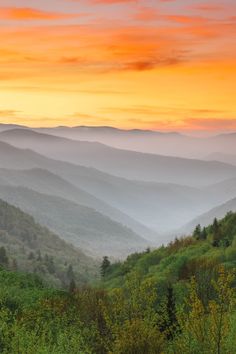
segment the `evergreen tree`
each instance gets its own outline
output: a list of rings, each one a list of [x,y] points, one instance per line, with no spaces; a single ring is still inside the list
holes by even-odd
[[[218,222],[217,218],[215,218],[212,226],[213,237],[212,240],[212,245],[215,247],[219,247],[221,238],[221,233],[220,226]]]
[[[195,239],[200,240],[201,239],[202,229],[201,231],[201,226],[202,225],[198,224],[195,229],[193,234],[194,238],[197,238]]]
[[[205,227],[202,229],[201,235],[201,239],[203,240],[206,240],[207,238],[207,231]]]
[[[160,327],[160,331],[165,332],[167,340],[172,340],[178,328],[178,324],[177,320],[176,311],[175,299],[174,295],[173,288],[170,284],[167,288],[166,300],[162,309],[162,317],[161,315],[162,321]]]
[[[104,259],[103,260],[101,266],[101,276],[104,278],[106,275],[109,269],[111,264],[108,257],[106,256],[102,258]]]
[[[9,265],[8,264],[8,260],[9,262],[5,247],[0,247],[0,265],[5,266]]]

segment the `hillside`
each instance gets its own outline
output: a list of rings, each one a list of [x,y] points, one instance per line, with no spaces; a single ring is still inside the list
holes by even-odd
[[[63,198],[92,208],[133,230],[147,239],[154,240],[160,245],[165,237],[159,236],[165,232],[171,232],[183,226],[197,216],[228,200],[228,193],[222,184],[223,192],[207,186],[203,188],[190,187],[171,183],[155,183],[132,181],[107,174],[92,168],[72,164],[47,158],[32,151],[19,149],[4,143],[0,143],[0,167],[16,170],[20,168],[21,172],[15,171],[15,177],[13,172],[1,170],[2,182],[26,186],[29,182],[29,187],[45,194],[52,193]],[[25,172],[21,169],[34,169],[30,172]],[[156,230],[157,235],[149,229]],[[225,184],[225,179],[219,183]],[[41,171],[46,170],[51,173]]]
[[[210,161],[210,160],[213,161],[213,160],[222,162],[227,163],[232,165],[236,165],[236,156],[235,154],[229,153],[215,152],[216,153],[209,154],[205,159],[205,160]],[[236,142],[236,139],[235,140]]]
[[[188,281],[194,274],[204,278],[204,272],[211,269],[215,269],[220,264],[228,268],[235,269],[236,265],[236,213],[229,212],[224,218],[217,221],[217,225],[208,223],[206,228],[202,229],[196,228],[192,236],[176,239],[170,242],[166,247],[162,247],[152,251],[148,251],[141,253],[137,253],[129,256],[125,262],[112,264],[107,270],[104,281],[106,286],[110,288],[122,286],[126,277],[138,271],[143,281],[148,279],[153,281],[160,286],[170,283],[173,285],[183,281]]]
[[[218,218],[222,218],[226,213],[231,212],[236,212],[236,198],[234,198],[221,205],[220,205],[201,215],[193,220],[184,227],[182,228],[182,232],[191,232],[195,226],[196,225],[200,224],[202,226],[206,226],[211,223],[214,219],[215,217]]]
[[[215,354],[219,348],[220,353],[234,353],[236,342],[235,274],[236,258],[236,214],[229,213],[222,220],[216,221],[205,229],[196,228],[193,236],[183,239],[177,239],[166,247],[131,255],[122,263],[111,264],[105,259],[102,264],[102,281],[94,287],[70,288],[70,292],[53,290],[44,286],[38,277],[0,269],[0,299],[1,305],[0,312],[2,328],[1,335],[1,349],[3,353],[30,352],[42,353],[85,354],[97,353],[112,354],[134,353],[161,354],[180,353],[187,354],[210,353]]]
[[[160,242],[160,233],[167,230],[167,227],[174,229],[178,228],[197,215],[225,200],[224,195],[218,200],[216,193],[206,193],[200,189],[172,184],[150,183],[130,181],[112,176],[104,175],[99,178],[90,176],[90,180],[81,177],[78,183],[83,189],[76,187],[60,177],[45,170],[40,169],[26,170],[12,170],[0,169],[0,184],[7,184],[17,186],[23,186],[45,194],[55,195],[74,202],[94,209],[116,221],[127,226],[143,237]],[[147,227],[158,230],[159,235],[151,232]],[[167,224],[166,219],[170,220],[168,226]]]
[[[83,249],[86,253],[95,257],[101,257],[107,254],[117,258],[122,258],[135,251],[145,249],[150,243],[136,234],[131,230],[99,213],[94,210],[58,197],[39,193],[23,187],[0,186],[0,197],[10,203],[21,208],[21,209],[35,217],[36,220],[58,234],[61,238],[77,247]]]
[[[32,217],[24,212],[0,199],[0,246],[5,248],[6,252],[6,257],[1,257],[2,264],[13,269],[17,268],[22,271],[36,273],[43,277],[48,282],[60,286],[64,286],[68,285],[68,279],[67,274],[69,265],[73,265],[75,276],[75,280],[79,283],[83,283],[89,280],[94,279],[97,273],[96,268],[96,262],[84,254],[78,249],[68,244],[46,228],[36,223]]]
[[[14,129],[0,133],[0,140],[21,148],[27,148],[35,151],[48,157],[65,161],[84,166],[96,168],[100,170],[120,177],[145,181],[175,183],[185,185],[200,186],[218,182],[222,180],[236,176],[236,167],[219,162],[211,161],[205,161],[143,153],[113,148],[100,143],[92,142],[76,141],[45,134],[35,132],[30,130],[18,129]]]
[[[87,188],[90,193],[74,185],[56,174],[44,169],[36,168],[30,170],[0,169],[0,184],[5,185],[20,186],[35,190],[40,193],[45,194],[53,195],[93,209],[115,221],[132,229],[133,231],[147,239],[154,239],[158,237],[153,231],[134,219],[112,205],[117,205],[117,203],[108,204],[101,199],[91,194],[93,188]],[[95,179],[95,183],[100,187],[96,189],[101,190],[101,198],[108,200],[104,195],[105,193],[100,182]],[[83,188],[82,178],[80,178],[77,183]],[[111,193],[115,194],[114,189]],[[85,181],[88,178],[84,178]],[[109,201],[112,201],[110,197]],[[121,209],[125,209],[121,207]]]

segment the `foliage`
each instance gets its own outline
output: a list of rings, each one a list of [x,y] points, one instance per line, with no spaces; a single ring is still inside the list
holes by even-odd
[[[108,264],[99,287],[80,286],[77,290],[74,282],[74,266],[68,262],[66,269],[67,275],[71,282],[70,291],[50,289],[34,274],[29,274],[0,269],[0,321],[1,325],[0,336],[0,352],[6,354],[22,353],[37,354],[81,354],[168,354],[172,353],[195,354],[230,354],[235,352],[236,342],[236,296],[235,292],[236,280],[235,272],[236,252],[235,248],[236,214],[229,213],[223,220],[217,221],[220,232],[219,243],[216,247],[212,241],[216,228],[212,225],[205,229],[206,237],[189,237],[176,240],[169,245],[153,251],[147,251],[130,255],[124,263]],[[56,270],[49,255],[47,261],[53,274]],[[45,260],[45,256],[38,253],[36,257]],[[221,242],[227,238],[230,243]]]
[[[66,243],[46,228],[36,223],[32,217],[18,209],[1,200],[0,201],[0,265],[4,266],[11,270],[17,269],[28,272],[32,272],[38,274],[49,283],[57,287],[69,287],[72,280],[70,274],[68,275],[68,267],[73,265],[73,281],[80,285],[85,283],[91,280],[94,281],[98,275],[96,268],[96,262],[85,256],[78,250]]]

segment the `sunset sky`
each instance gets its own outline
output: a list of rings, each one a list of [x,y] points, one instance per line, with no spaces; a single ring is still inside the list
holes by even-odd
[[[195,130],[226,131],[236,130],[236,0],[217,1],[177,0],[6,0],[0,0],[0,122],[7,123],[27,124],[31,126],[82,125],[107,125],[128,129],[132,128],[188,131]]]

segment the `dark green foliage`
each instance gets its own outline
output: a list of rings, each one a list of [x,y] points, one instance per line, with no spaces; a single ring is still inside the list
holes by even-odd
[[[8,258],[5,247],[0,247],[0,265],[5,266],[9,265],[8,264]]]
[[[212,232],[213,236],[212,237],[212,245],[215,247],[219,247],[221,238],[222,238],[221,235],[221,228],[220,224],[219,224],[217,219],[215,217],[212,227]]]
[[[199,225],[201,224],[197,225],[194,231],[193,236],[194,237],[198,240],[201,239],[202,230],[201,229],[201,225]]]
[[[234,272],[236,265],[236,214],[231,213],[218,223],[221,230],[218,247],[212,246],[213,225],[206,228],[206,238],[189,237],[181,239],[176,239],[167,246],[153,251],[138,253],[129,256],[124,263],[111,264],[106,256],[103,260],[103,280],[100,284],[102,289],[85,286],[76,286],[74,266],[69,260],[63,260],[63,266],[66,267],[64,281],[68,290],[62,291],[48,288],[37,275],[14,272],[7,270],[0,270],[0,319],[1,323],[0,340],[0,352],[4,354],[22,353],[33,354],[39,353],[66,354],[163,354],[234,353],[236,344],[236,319],[235,290],[236,280]],[[51,267],[55,259],[47,252],[39,257],[44,267]],[[34,262],[38,262],[39,252],[34,252]],[[227,247],[223,244],[226,239],[229,243]],[[26,259],[29,252],[25,252]]]
[[[73,279],[80,284],[84,284],[91,280],[95,280],[99,274],[96,268],[96,262],[84,255],[81,251],[66,243],[46,228],[36,223],[32,217],[18,209],[1,200],[0,201],[0,265],[13,270],[17,269],[38,274],[45,279],[48,283],[58,287],[63,286],[67,287],[71,279],[67,282],[67,274],[68,268],[63,264],[70,263],[73,267]]]
[[[103,259],[101,266],[101,276],[104,277],[108,274],[110,267],[111,264],[108,257],[106,255]]]

